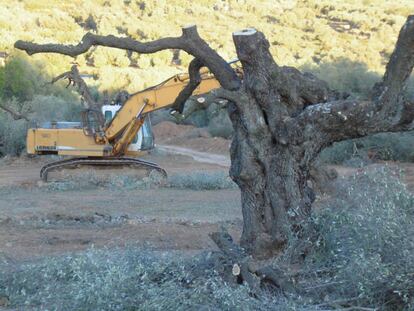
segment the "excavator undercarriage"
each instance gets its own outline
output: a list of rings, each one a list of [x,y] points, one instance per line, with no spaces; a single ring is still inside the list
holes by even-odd
[[[48,173],[57,170],[75,168],[82,166],[103,166],[107,168],[116,167],[124,167],[126,166],[140,169],[144,169],[148,171],[154,170],[160,173],[165,177],[167,177],[167,174],[165,170],[157,164],[152,162],[136,158],[116,157],[101,158],[97,157],[84,157],[82,158],[74,158],[57,161],[47,164],[42,167],[40,172],[40,176],[43,181],[47,181]]]

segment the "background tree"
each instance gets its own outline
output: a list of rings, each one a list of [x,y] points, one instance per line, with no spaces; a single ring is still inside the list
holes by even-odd
[[[185,27],[180,37],[166,38],[144,43],[128,38],[86,34],[78,45],[41,44],[19,41],[14,46],[30,54],[41,53],[58,53],[74,57],[87,51],[93,46],[106,46],[141,53],[152,53],[167,49],[181,49],[195,57],[189,68],[191,79],[188,87],[183,90],[176,103],[178,107],[199,83],[199,69],[203,66],[208,67],[220,82],[223,89],[215,91],[216,96],[229,101],[228,110],[235,131],[230,152],[232,161],[230,174],[241,190],[244,225],[241,241],[242,248],[236,247],[227,233],[217,233],[212,236],[218,245],[237,265],[234,272],[254,287],[262,280],[270,281],[280,286],[289,286],[283,280],[283,273],[267,267],[259,267],[252,264],[253,260],[247,259],[251,255],[257,259],[266,259],[281,253],[292,235],[301,237],[302,229],[309,220],[314,195],[310,180],[310,169],[318,154],[325,148],[335,142],[379,132],[410,130],[414,128],[414,105],[404,97],[404,89],[414,64],[414,16],[409,16],[401,30],[395,49],[392,54],[382,81],[374,86],[371,101],[360,101],[348,99],[338,92],[330,90],[325,82],[308,73],[302,73],[291,67],[282,67],[276,64],[269,51],[269,44],[264,35],[254,29],[247,29],[233,33],[234,44],[243,69],[243,81],[235,72],[198,34],[195,26]],[[305,246],[301,252],[307,252]]]

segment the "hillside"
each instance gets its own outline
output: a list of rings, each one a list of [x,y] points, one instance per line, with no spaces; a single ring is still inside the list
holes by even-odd
[[[334,87],[350,88],[355,87],[341,75],[347,76],[352,71],[357,77],[369,71],[380,73],[395,43],[398,32],[408,15],[414,11],[414,3],[408,0],[384,1],[380,0],[348,1],[344,3],[338,0],[306,1],[265,1],[229,0],[225,1],[207,0],[198,1],[196,6],[193,1],[177,0],[162,1],[146,0],[133,1],[129,0],[64,1],[54,0],[1,0],[0,26],[2,30],[0,41],[0,50],[13,55],[17,53],[13,48],[13,43],[19,39],[46,42],[76,43],[88,31],[94,31],[99,34],[112,34],[120,36],[130,36],[138,40],[147,41],[162,37],[180,35],[180,25],[197,24],[201,35],[228,60],[236,58],[231,36],[231,32],[247,27],[254,27],[265,33],[271,45],[271,51],[279,64],[311,68],[329,80]],[[99,78],[97,84],[101,91],[123,88],[131,92],[156,83],[177,72],[184,71],[191,58],[183,52],[179,56],[182,65],[172,64],[173,51],[166,51],[151,55],[128,54],[123,51],[99,48],[76,59],[82,72],[92,74]],[[37,55],[29,59],[51,76],[67,70],[70,66],[71,58],[58,55]],[[372,83],[363,81],[358,80],[352,83]],[[371,78],[376,79],[375,74],[371,74]],[[354,91],[358,93],[359,84]]]

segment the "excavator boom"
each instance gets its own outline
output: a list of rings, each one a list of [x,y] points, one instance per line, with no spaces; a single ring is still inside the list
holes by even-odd
[[[131,120],[131,118],[136,118],[139,113],[143,116],[148,113],[157,110],[170,107],[179,94],[189,81],[188,74],[180,74],[172,77],[158,85],[136,93],[132,95],[124,104],[105,131],[105,134],[108,140],[112,140],[124,130]],[[193,95],[198,95],[203,94],[220,87],[220,85],[213,75],[208,72],[204,72],[201,77],[203,77],[198,87],[193,93]],[[144,108],[141,112],[141,110],[144,105]]]

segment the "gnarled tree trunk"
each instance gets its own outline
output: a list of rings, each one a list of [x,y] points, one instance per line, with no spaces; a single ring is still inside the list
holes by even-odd
[[[238,56],[242,64],[244,73],[243,85],[237,96],[239,100],[230,107],[230,114],[235,133],[231,148],[231,176],[240,187],[242,195],[242,206],[244,223],[242,239],[242,245],[253,255],[260,258],[273,256],[282,249],[293,230],[297,232],[310,215],[312,203],[314,199],[313,191],[309,186],[311,164],[319,150],[312,145],[312,141],[307,142],[303,141],[302,132],[289,126],[291,121],[308,105],[320,102],[339,98],[339,94],[330,91],[326,83],[310,75],[303,75],[294,68],[280,67],[275,63],[269,51],[269,45],[263,34],[253,29],[248,29],[242,32],[236,32],[233,36]]]

